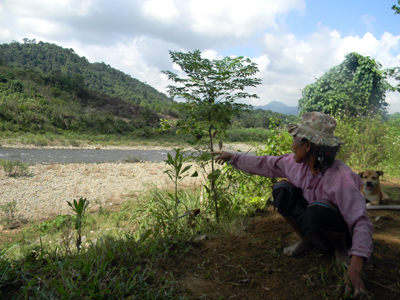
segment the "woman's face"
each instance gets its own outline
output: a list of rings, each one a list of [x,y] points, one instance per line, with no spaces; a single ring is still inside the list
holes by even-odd
[[[305,160],[308,156],[310,148],[309,149],[310,143],[308,142],[301,142],[301,139],[295,136],[294,135],[292,145],[291,145],[293,153],[295,154],[294,157],[296,163],[300,163],[305,162]]]

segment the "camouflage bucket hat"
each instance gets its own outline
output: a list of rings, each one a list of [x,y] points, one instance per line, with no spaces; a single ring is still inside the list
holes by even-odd
[[[333,147],[344,143],[339,137],[335,137],[333,133],[335,129],[337,124],[336,120],[329,116],[320,112],[312,112],[310,113],[306,113],[302,115],[299,124],[291,124],[287,125],[288,132],[293,136],[296,136],[300,138],[305,138],[316,145]]]

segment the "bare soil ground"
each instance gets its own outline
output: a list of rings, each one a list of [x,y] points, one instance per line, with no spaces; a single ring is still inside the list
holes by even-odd
[[[344,287],[342,279],[346,268],[340,264],[336,263],[333,256],[325,256],[314,249],[293,258],[284,256],[282,252],[283,248],[296,242],[296,236],[278,213],[269,208],[257,212],[248,222],[241,234],[234,236],[209,238],[199,243],[194,244],[188,253],[175,257],[170,257],[162,262],[158,269],[160,277],[165,275],[176,281],[177,290],[191,299],[342,299]],[[364,283],[369,295],[369,299],[400,299],[400,211],[368,211],[374,226],[374,252],[369,264],[364,267]],[[398,197],[400,190],[400,184],[398,180],[390,181],[386,180],[382,185],[389,196],[394,195]],[[400,205],[400,200],[384,200],[382,205]]]

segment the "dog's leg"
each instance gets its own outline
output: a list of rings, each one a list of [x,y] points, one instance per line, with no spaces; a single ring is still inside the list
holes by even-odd
[[[379,199],[373,201],[372,202],[371,200],[370,205],[375,206],[375,205],[379,205]]]
[[[382,191],[382,200],[389,200],[390,198],[386,193]]]

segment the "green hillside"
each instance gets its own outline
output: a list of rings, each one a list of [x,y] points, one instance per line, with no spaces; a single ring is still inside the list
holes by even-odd
[[[3,134],[25,132],[37,133],[41,134],[70,132],[82,134],[114,134],[141,138],[154,136],[155,130],[159,125],[159,119],[170,116],[182,118],[188,117],[174,109],[174,101],[150,86],[103,63],[89,63],[85,57],[80,57],[71,49],[66,49],[53,44],[32,41],[25,39],[25,43],[14,42],[0,45],[0,130]],[[237,129],[260,128],[268,129],[272,126],[281,126],[287,123],[293,123],[297,117],[257,109],[250,113],[245,113],[236,117],[232,124],[237,136]],[[248,131],[239,134],[248,137]]]
[[[162,113],[164,109],[174,102],[164,94],[158,91],[154,88],[126,74],[107,65],[103,62],[99,63],[89,63],[87,59],[76,54],[73,49],[66,49],[54,44],[41,42],[37,43],[33,40],[24,39],[24,43],[13,42],[9,44],[0,44],[0,61],[7,66],[20,68],[26,70],[30,69],[40,71],[48,75],[56,76],[65,75],[70,77],[77,81],[82,81],[85,88],[113,97],[118,97],[138,105],[146,105],[151,109]]]
[[[0,131],[19,132],[58,133],[69,131],[81,133],[122,134],[133,134],[142,132],[144,128],[150,129],[158,126],[159,120],[158,115],[148,108],[137,105],[119,98],[113,97],[90,90],[85,87],[79,77],[74,74],[70,76],[59,73],[44,74],[40,71],[28,70],[2,65],[0,69]]]

